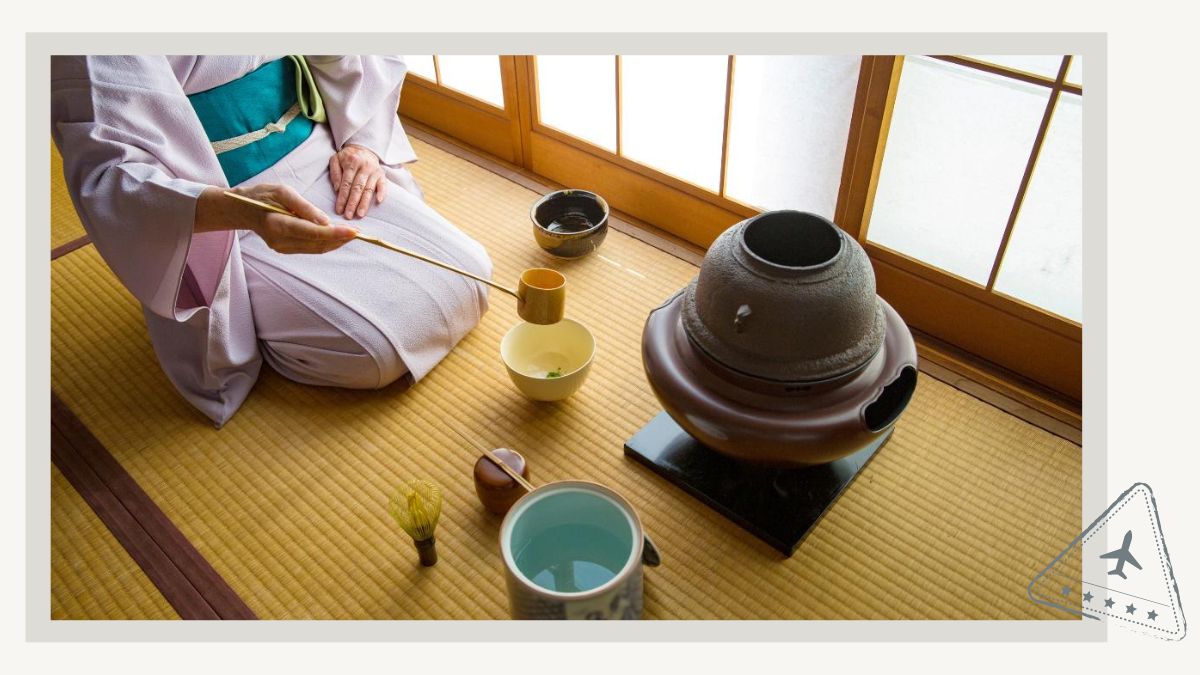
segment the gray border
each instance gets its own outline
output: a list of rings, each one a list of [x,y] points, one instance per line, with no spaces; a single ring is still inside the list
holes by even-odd
[[[49,96],[49,55],[57,53],[125,54],[134,53],[388,53],[392,52],[482,54],[506,53],[751,54],[1074,53],[1087,58],[1087,112],[1085,119],[1084,290],[1084,420],[1082,528],[1105,507],[1107,433],[1106,396],[1106,224],[1107,35],[1103,33],[961,34],[780,33],[596,34],[539,33],[249,34],[145,33],[67,34],[27,33],[26,176],[48,176]],[[534,632],[520,622],[325,621],[264,622],[50,622],[49,483],[45,472],[49,462],[50,326],[49,267],[49,184],[43,180],[26,181],[27,205],[27,413],[26,638],[39,641],[201,641],[505,641],[533,639]],[[536,630],[537,641],[636,641],[1101,641],[1108,635],[1106,625],[1088,621],[667,621],[634,623],[542,624]]]

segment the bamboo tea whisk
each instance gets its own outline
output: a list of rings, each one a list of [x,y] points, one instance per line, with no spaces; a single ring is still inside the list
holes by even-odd
[[[440,489],[431,482],[423,480],[412,480],[400,485],[389,502],[389,513],[397,523],[414,541],[422,566],[433,566],[437,561],[435,531],[441,511],[442,498]]]

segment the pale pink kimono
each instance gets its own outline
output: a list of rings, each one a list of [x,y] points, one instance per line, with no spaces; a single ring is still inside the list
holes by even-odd
[[[100,255],[142,305],[149,333],[163,369],[182,395],[220,427],[235,413],[256,381],[263,358],[287,377],[310,384],[378,389],[405,375],[421,380],[477,322],[488,307],[485,285],[362,242],[352,242],[335,251],[318,255],[278,255],[250,231],[193,234],[196,200],[206,185],[226,186],[221,168],[186,95],[207,90],[242,76],[278,56],[78,56],[52,59],[52,134],[64,158],[64,174],[76,208]],[[363,231],[490,278],[492,266],[485,250],[425,204],[404,164],[417,159],[395,114],[406,68],[401,57],[307,57],[330,118],[285,158],[243,184],[276,183],[290,185],[318,207],[332,214],[335,196],[327,175],[330,156],[348,142],[367,147],[379,155],[390,182],[385,203],[374,205],[366,218],[352,222]]]

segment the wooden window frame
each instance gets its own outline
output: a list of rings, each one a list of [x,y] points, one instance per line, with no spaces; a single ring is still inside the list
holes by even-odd
[[[1060,93],[1082,94],[1082,87],[1064,82],[1071,56],[1064,57],[1055,80],[963,57],[937,56],[933,58],[1050,88],[1050,95],[986,285],[972,282],[869,240],[867,234],[873,200],[884,155],[891,114],[903,67],[903,57],[864,57],[835,220],[864,246],[874,265],[879,292],[913,326],[941,340],[1048,387],[1076,402],[1082,399],[1082,325],[994,290],[995,281]]]
[[[1082,95],[1082,86],[1064,82],[1071,56],[1065,57],[1054,79],[960,56],[936,56],[932,58],[1050,88],[1051,95],[987,284],[980,285],[868,240],[867,231],[893,107],[903,67],[903,56],[862,56],[834,220],[864,246],[874,266],[879,293],[917,330],[1042,385],[1077,403],[1082,395],[1082,325],[995,291],[994,284],[1057,99],[1063,92]],[[614,56],[616,95],[616,153],[540,122],[535,56],[499,56],[505,104],[502,109],[443,85],[434,56],[436,82],[410,73],[401,100],[401,114],[496,158],[522,168],[553,183],[597,191],[618,211],[704,248],[724,230],[760,210],[725,195],[732,98],[737,57],[728,57],[720,187],[716,193],[622,156],[622,57]]]
[[[438,57],[434,55],[435,80],[409,72],[405,80],[400,103],[399,114],[413,119],[504,161],[518,165],[526,165],[523,153],[520,95],[517,90],[515,73],[519,60],[527,57],[499,56],[505,106],[499,107],[449,87],[442,82]]]

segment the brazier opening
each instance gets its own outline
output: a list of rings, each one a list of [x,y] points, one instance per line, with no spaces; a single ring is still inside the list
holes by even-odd
[[[765,214],[753,220],[744,229],[743,240],[748,251],[759,258],[773,264],[793,268],[814,267],[833,260],[842,249],[842,237],[837,228],[827,220],[814,215],[800,212],[779,211]]]
[[[896,378],[884,387],[879,397],[867,407],[864,413],[864,420],[868,429],[874,432],[880,431],[893,423],[906,408],[914,392],[917,380],[917,374],[916,369],[907,365]]]

